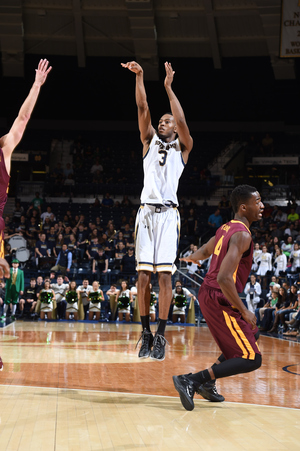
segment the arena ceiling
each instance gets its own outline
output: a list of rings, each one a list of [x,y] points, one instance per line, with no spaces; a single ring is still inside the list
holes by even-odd
[[[136,59],[143,62],[146,78],[152,80],[158,79],[158,59],[163,57],[167,60],[173,57],[192,58],[212,58],[215,69],[222,68],[222,59],[229,57],[247,57],[270,56],[272,65],[276,79],[295,79],[294,61],[279,58],[281,0],[94,0],[0,0],[0,40],[2,60],[2,72],[4,76],[24,76],[24,57],[29,54],[77,56],[78,67],[85,67],[87,57],[121,57],[127,60]]]

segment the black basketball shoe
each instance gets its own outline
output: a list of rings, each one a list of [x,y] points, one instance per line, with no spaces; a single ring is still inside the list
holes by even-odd
[[[153,344],[153,348],[151,352],[150,357],[152,360],[156,360],[163,361],[165,358],[165,347],[168,342],[167,341],[164,336],[156,333],[154,337]]]
[[[215,381],[209,381],[199,386],[196,390],[197,394],[201,395],[203,398],[208,400],[212,402],[221,402],[225,401],[225,398],[220,394],[219,394],[217,390]]]
[[[186,410],[191,411],[194,409],[194,403],[193,398],[196,391],[196,387],[194,385],[193,381],[191,381],[187,376],[189,375],[180,375],[178,376],[173,376],[173,381],[174,385],[180,396],[180,399],[183,406]]]
[[[141,347],[139,351],[138,356],[140,359],[144,359],[149,357],[151,352],[151,347],[152,349],[154,339],[152,333],[145,329],[142,332],[141,336],[138,341],[136,346],[136,348],[141,339],[142,341]]]

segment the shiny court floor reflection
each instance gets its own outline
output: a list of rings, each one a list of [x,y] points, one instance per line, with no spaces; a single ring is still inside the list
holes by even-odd
[[[263,355],[263,367],[256,372],[224,379],[218,381],[218,390],[227,398],[225,403],[213,404],[196,397],[196,409],[192,412],[186,412],[182,407],[172,383],[172,375],[198,371],[210,365],[220,355],[207,327],[169,327],[167,333],[169,345],[164,363],[148,360],[138,361],[135,346],[140,334],[140,326],[135,324],[79,323],[28,323],[18,322],[0,331],[0,353],[4,362],[4,370],[0,375],[0,406],[1,411],[0,436],[0,450],[33,450],[41,448],[42,430],[49,439],[43,441],[42,449],[60,450],[93,449],[185,449],[249,449],[254,446],[259,449],[299,449],[300,410],[232,404],[243,403],[299,409],[300,403],[299,387],[300,363],[300,346],[298,342],[279,340],[269,337],[261,337],[260,345]],[[269,445],[261,448],[257,446],[268,437]]]

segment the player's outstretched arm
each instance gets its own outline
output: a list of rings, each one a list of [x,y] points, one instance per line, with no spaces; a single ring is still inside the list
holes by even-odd
[[[0,277],[10,278],[10,268],[8,263],[5,259],[1,258],[0,259]]]
[[[246,232],[238,232],[232,235],[227,253],[221,264],[218,276],[217,281],[224,295],[229,302],[240,311],[245,321],[249,323],[254,330],[257,321],[255,315],[246,308],[239,296],[234,281],[234,274],[244,253],[248,250],[252,239],[250,235]]]
[[[171,111],[176,123],[177,132],[180,140],[184,147],[183,152],[187,157],[193,146],[193,140],[190,134],[189,129],[187,125],[185,117],[184,112],[178,99],[172,89],[172,84],[174,77],[175,72],[169,62],[165,62],[166,77],[165,78],[164,84],[170,103]]]
[[[6,166],[9,174],[10,170],[10,158],[13,151],[20,141],[21,140],[28,122],[30,118],[40,92],[40,88],[45,82],[50,71],[51,71],[52,67],[48,67],[50,63],[45,59],[41,59],[36,70],[35,80],[30,91],[28,96],[21,107],[19,113],[12,126],[10,130],[6,135],[1,138],[1,146],[3,150],[5,158]]]
[[[210,257],[210,256],[213,252],[215,244],[215,236],[202,246],[194,253],[185,258],[181,258],[178,260],[187,262],[196,263],[200,260],[204,260]]]
[[[136,74],[136,91],[135,89],[136,102],[138,109],[138,119],[139,127],[141,138],[142,143],[145,144],[149,143],[154,135],[155,131],[151,123],[151,117],[146,94],[144,83],[143,70],[141,66],[135,61],[125,63],[121,63],[122,67],[126,68]]]

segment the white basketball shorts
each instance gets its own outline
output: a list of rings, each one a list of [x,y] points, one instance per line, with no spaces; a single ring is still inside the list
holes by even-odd
[[[137,271],[144,270],[146,271],[157,272],[165,271],[174,273],[176,270],[174,263],[177,255],[180,232],[180,216],[177,208],[172,208],[162,207],[161,212],[157,212],[155,207],[145,204],[139,208],[136,219],[135,230],[135,247],[137,266]]]

